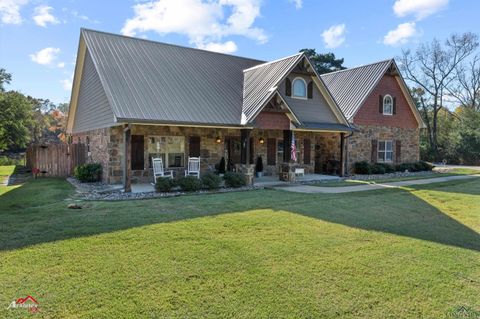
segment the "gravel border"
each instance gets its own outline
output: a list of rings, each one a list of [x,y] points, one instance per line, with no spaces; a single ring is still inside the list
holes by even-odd
[[[237,188],[221,188],[217,190],[203,190],[196,192],[187,192],[177,191],[165,193],[157,192],[152,191],[152,192],[126,193],[119,187],[99,182],[93,183],[80,183],[77,179],[69,177],[67,181],[75,187],[78,199],[90,201],[110,201],[133,200],[159,198],[165,198],[196,195],[205,195],[225,193],[249,191],[264,188],[262,187],[248,186]]]
[[[347,177],[343,178],[345,181],[345,179],[356,180],[378,180],[394,178],[403,177],[425,176],[434,175],[438,174],[441,172],[431,171],[423,171],[419,172],[398,172],[381,174],[361,175],[354,175]]]

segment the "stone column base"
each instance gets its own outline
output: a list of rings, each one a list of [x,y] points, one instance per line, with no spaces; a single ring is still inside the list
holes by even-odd
[[[255,170],[255,165],[253,164],[236,164],[236,171],[245,175],[246,186],[247,185],[253,185],[254,174]]]

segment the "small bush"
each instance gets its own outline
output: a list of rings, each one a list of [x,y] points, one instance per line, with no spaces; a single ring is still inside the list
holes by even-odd
[[[371,173],[374,174],[384,174],[386,173],[386,169],[384,164],[380,163],[376,163],[372,165],[371,166]]]
[[[246,185],[246,182],[245,175],[240,173],[232,172],[228,172],[224,175],[225,185],[228,187],[236,188],[241,187]]]
[[[0,166],[20,165],[24,164],[23,163],[23,161],[19,159],[7,157],[8,156],[0,156]]]
[[[79,181],[83,183],[86,182],[97,182],[101,180],[102,172],[102,168],[101,164],[97,163],[88,163],[90,164],[85,164],[76,166],[74,170],[74,175]]]
[[[256,172],[263,172],[263,161],[261,156],[258,156],[255,169],[256,169]]]
[[[179,185],[182,191],[189,192],[193,192],[201,190],[202,186],[202,181],[196,177],[192,176],[184,176],[186,177],[181,177],[178,181],[178,185]]]
[[[390,164],[386,163],[388,164],[383,164],[383,165],[385,169],[385,173],[394,173],[395,171],[395,166],[392,164]]]
[[[434,167],[434,166],[424,161],[420,161],[416,164],[420,171],[432,171]]]
[[[158,192],[169,192],[173,189],[172,188],[176,186],[176,184],[174,180],[169,178],[161,177],[156,178],[155,189]]]
[[[221,174],[225,174],[225,165],[226,167],[225,159],[226,158],[222,157],[218,165],[218,173]]]
[[[362,162],[356,162],[354,165],[354,170],[356,174],[371,174],[371,166],[368,162],[364,161],[360,161]]]
[[[212,173],[207,173],[201,177],[201,179],[203,186],[207,189],[213,190],[219,188],[222,180],[219,176]]]

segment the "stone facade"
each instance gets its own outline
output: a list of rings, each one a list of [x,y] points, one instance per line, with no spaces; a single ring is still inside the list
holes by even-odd
[[[103,168],[102,181],[108,183],[109,181],[109,156],[110,130],[109,128],[104,128],[76,134],[73,135],[73,143],[82,143],[86,145],[87,157],[87,163],[101,163]]]
[[[238,155],[233,164],[236,169],[240,169],[239,163],[240,159],[239,154],[241,129],[166,126],[147,125],[132,125],[131,134],[144,136],[144,170],[132,170],[132,183],[139,182],[144,183],[152,181],[152,170],[150,166],[148,147],[149,137],[175,136],[184,137],[184,167],[165,168],[174,171],[174,176],[183,176],[189,152],[189,136],[200,136],[200,142],[201,172],[215,171],[222,157],[228,158],[227,141],[232,139]],[[109,128],[96,130],[73,135],[73,142],[86,143],[88,137],[90,153],[89,162],[98,162],[103,165],[103,182],[115,184],[123,182],[124,174],[124,130],[121,125]],[[329,160],[340,160],[340,133],[322,133],[298,131],[294,133],[297,141],[298,158],[297,164],[305,169],[305,173],[314,173],[316,168],[325,171]],[[255,165],[258,157],[262,157],[264,169],[264,175],[276,175],[280,172],[282,161],[282,155],[277,148],[275,153],[278,158],[275,165],[267,165],[267,139],[275,139],[277,144],[283,140],[283,130],[273,129],[254,129],[250,132],[253,154],[248,161],[251,167]],[[305,139],[310,140],[310,161],[305,164]]]
[[[353,133],[353,135],[347,138],[347,162],[348,172],[353,173],[353,166],[355,162],[364,161],[371,162],[372,158],[372,140],[390,140],[394,141],[399,140],[401,141],[401,148],[400,161],[397,161],[396,147],[393,147],[393,164],[408,162],[414,162],[419,160],[419,128],[407,128],[367,125],[357,125],[358,131]]]

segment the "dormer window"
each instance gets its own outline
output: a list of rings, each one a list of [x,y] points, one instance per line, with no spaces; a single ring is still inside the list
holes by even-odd
[[[389,95],[385,95],[383,99],[383,114],[386,115],[392,115],[393,113],[393,98]]]
[[[307,99],[307,86],[305,81],[303,78],[297,77],[299,78],[295,78],[292,83],[293,91],[292,97],[297,98],[303,99]]]

